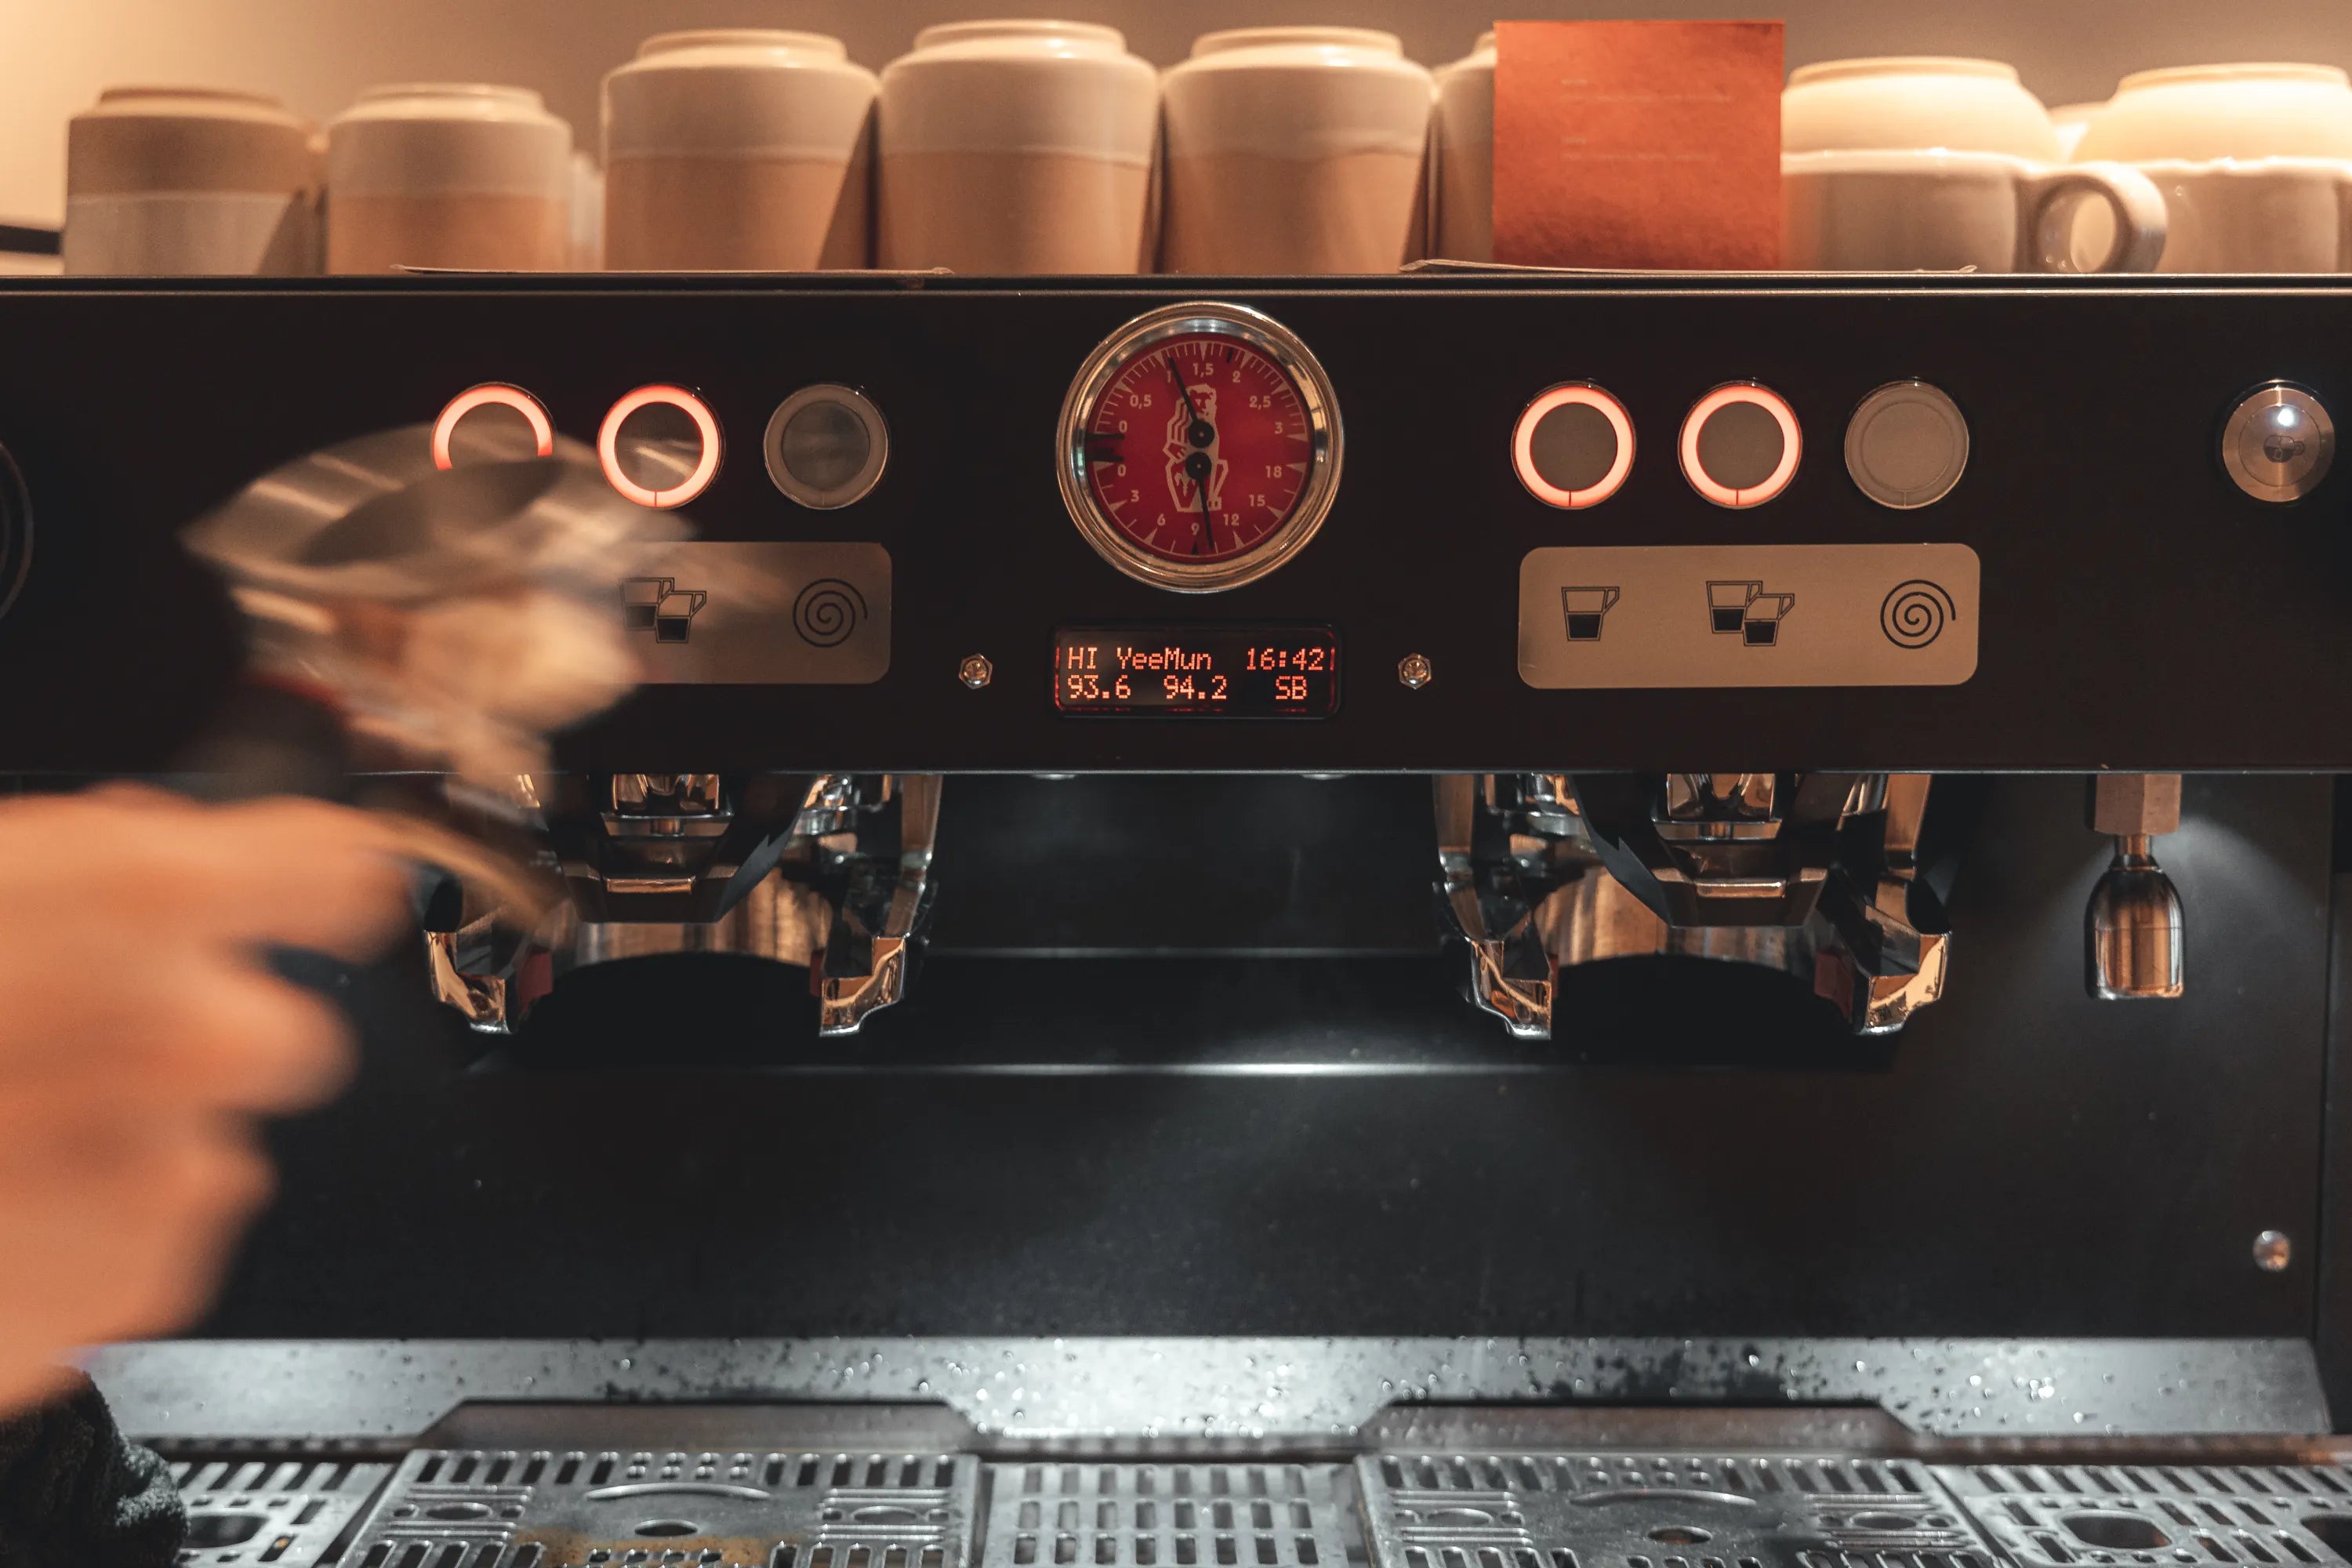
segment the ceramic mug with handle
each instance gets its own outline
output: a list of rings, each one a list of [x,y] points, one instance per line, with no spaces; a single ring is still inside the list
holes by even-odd
[[[2116,163],[2053,164],[2001,153],[1926,149],[1786,153],[1782,159],[1783,266],[1801,270],[1974,270],[1985,272],[2153,271],[2165,249],[2168,220],[2164,196],[2145,174]],[[2100,209],[2106,219],[2110,239],[2100,255],[2078,256],[2074,230],[2086,207]]]

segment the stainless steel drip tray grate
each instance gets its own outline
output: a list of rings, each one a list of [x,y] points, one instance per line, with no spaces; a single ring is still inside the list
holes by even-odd
[[[641,1451],[498,1452],[435,1449],[410,1454],[341,1563],[360,1568],[971,1568],[979,1466],[970,1455]]]
[[[2339,1467],[2246,1466],[2123,1463],[2089,1466],[1993,1465],[1939,1468],[1934,1474],[1969,1510],[2004,1554],[2031,1568],[2120,1564],[2197,1564],[2203,1568],[2275,1568],[2352,1563],[2352,1472]]]
[[[236,1564],[269,1564],[276,1568],[312,1568],[321,1562],[393,1470],[390,1465],[327,1458],[242,1456],[174,1460],[169,1469],[188,1513],[188,1528],[176,1561],[184,1568]]]
[[[1349,1568],[1351,1514],[1345,1465],[1280,1463],[1165,1464],[1038,1462],[991,1466],[984,1563],[993,1568]]]
[[[1962,1510],[1919,1466],[1906,1461],[1838,1458],[1654,1456],[1544,1454],[1382,1454],[1359,1460],[1359,1476],[1374,1557],[1381,1568],[1992,1568],[1997,1559]]]

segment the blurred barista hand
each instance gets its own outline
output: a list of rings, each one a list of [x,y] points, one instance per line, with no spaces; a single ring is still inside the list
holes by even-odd
[[[406,878],[384,832],[365,815],[290,799],[215,807],[145,790],[113,787],[81,795],[0,799],[0,1415],[39,1402],[66,1383],[60,1358],[84,1344],[168,1331],[189,1322],[205,1305],[243,1224],[270,1192],[271,1173],[256,1138],[257,1118],[310,1108],[335,1093],[351,1071],[350,1041],[333,1008],[268,970],[268,950],[294,947],[358,963],[382,950],[407,922]]]

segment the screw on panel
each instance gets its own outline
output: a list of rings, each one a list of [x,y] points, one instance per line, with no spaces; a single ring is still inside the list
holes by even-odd
[[[1417,690],[1429,684],[1433,678],[1432,663],[1426,657],[1416,653],[1409,655],[1401,660],[1398,667],[1398,679],[1406,689]]]
[[[965,686],[975,690],[987,687],[992,679],[993,668],[992,661],[984,655],[975,654],[962,658],[959,670],[959,678]]]
[[[2276,1230],[2264,1230],[2255,1238],[2252,1248],[2253,1262],[2263,1271],[2276,1273],[2286,1269],[2292,1261],[2292,1240],[2286,1234]]]

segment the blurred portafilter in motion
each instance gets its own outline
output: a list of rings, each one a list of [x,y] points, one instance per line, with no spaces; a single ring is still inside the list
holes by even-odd
[[[359,437],[292,461],[254,482],[187,531],[188,548],[225,574],[247,632],[248,677],[228,711],[184,764],[209,794],[296,793],[348,797],[398,817],[422,861],[457,874],[493,898],[510,919],[538,919],[561,893],[553,880],[525,870],[528,860],[431,819],[436,806],[392,775],[446,774],[457,795],[496,800],[546,762],[548,735],[607,706],[635,686],[639,673],[612,605],[618,562],[635,547],[682,536],[677,518],[628,502],[606,484],[593,453],[575,441],[511,437],[490,421],[467,421],[438,460],[430,429],[415,426]],[[356,773],[383,781],[355,790]]]
[[[2179,829],[2181,781],[2179,774],[2108,774],[2096,775],[2090,783],[2087,826],[2114,838],[2114,858],[2094,889],[2086,912],[2086,984],[2091,994],[2101,1001],[2181,996],[2186,925],[2179,892],[2152,853],[2153,837]]]

